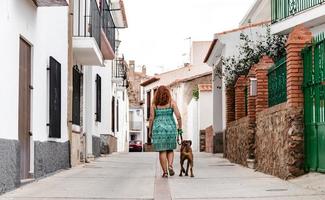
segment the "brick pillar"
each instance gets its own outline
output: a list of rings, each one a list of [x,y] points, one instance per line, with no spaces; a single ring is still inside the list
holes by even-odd
[[[227,124],[235,120],[235,88],[230,86],[226,88],[226,120]]]
[[[269,57],[267,56],[263,56],[260,60],[258,64],[256,64],[256,71],[255,69],[257,81],[257,87],[256,106],[256,113],[260,112],[265,109],[268,108],[268,79],[267,75],[268,73],[268,69],[274,64],[273,60]]]
[[[243,117],[245,117],[245,91],[244,91],[246,84],[246,77],[244,76],[240,76],[237,81],[235,87],[235,119],[237,120]]]
[[[311,42],[312,38],[312,33],[306,28],[302,25],[298,25],[300,26],[295,27],[293,31],[289,35],[286,48],[287,54],[287,103],[288,107],[295,108],[303,108],[303,93],[301,89],[303,82],[303,67],[301,55],[301,51],[305,46],[307,44]]]

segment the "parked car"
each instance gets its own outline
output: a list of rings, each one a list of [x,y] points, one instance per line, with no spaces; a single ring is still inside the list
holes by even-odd
[[[138,140],[131,140],[129,143],[129,152],[142,152],[142,141]]]

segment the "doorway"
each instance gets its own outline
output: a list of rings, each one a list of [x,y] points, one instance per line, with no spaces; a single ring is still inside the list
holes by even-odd
[[[18,137],[20,145],[20,179],[26,179],[30,178],[30,137],[32,134],[30,128],[31,128],[30,124],[31,120],[30,121],[31,113],[31,88],[32,90],[31,81],[31,46],[24,40],[20,37],[19,62],[19,94],[18,127]]]

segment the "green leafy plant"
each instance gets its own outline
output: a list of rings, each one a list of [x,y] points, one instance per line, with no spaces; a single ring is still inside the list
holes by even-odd
[[[214,67],[214,77],[223,77],[225,81],[226,86],[234,86],[235,82],[240,75],[247,75],[250,69],[253,65],[258,63],[261,57],[265,55],[273,59],[274,62],[283,57],[286,53],[285,46],[287,39],[287,35],[272,35],[270,32],[270,27],[266,25],[266,34],[262,35],[263,34],[256,33],[257,39],[253,40],[247,35],[243,33],[240,34],[240,44],[238,47],[238,55],[234,56],[226,57],[221,58],[222,62],[223,70],[219,67]]]
[[[192,94],[194,99],[197,101],[199,98],[199,90],[197,85],[193,90]]]

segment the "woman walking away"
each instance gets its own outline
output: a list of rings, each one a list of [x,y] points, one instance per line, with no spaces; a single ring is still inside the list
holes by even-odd
[[[153,139],[153,146],[155,151],[159,152],[159,156],[161,167],[163,171],[162,177],[167,178],[169,173],[170,177],[174,175],[173,164],[174,154],[173,150],[176,149],[176,139],[178,131],[181,131],[182,126],[181,117],[177,105],[173,99],[172,101],[171,95],[169,89],[165,86],[160,86],[156,92],[154,97],[154,101],[150,111],[149,130],[149,137]],[[174,117],[174,113],[177,120],[178,130],[176,124]],[[167,164],[168,165],[168,172],[167,170]]]

